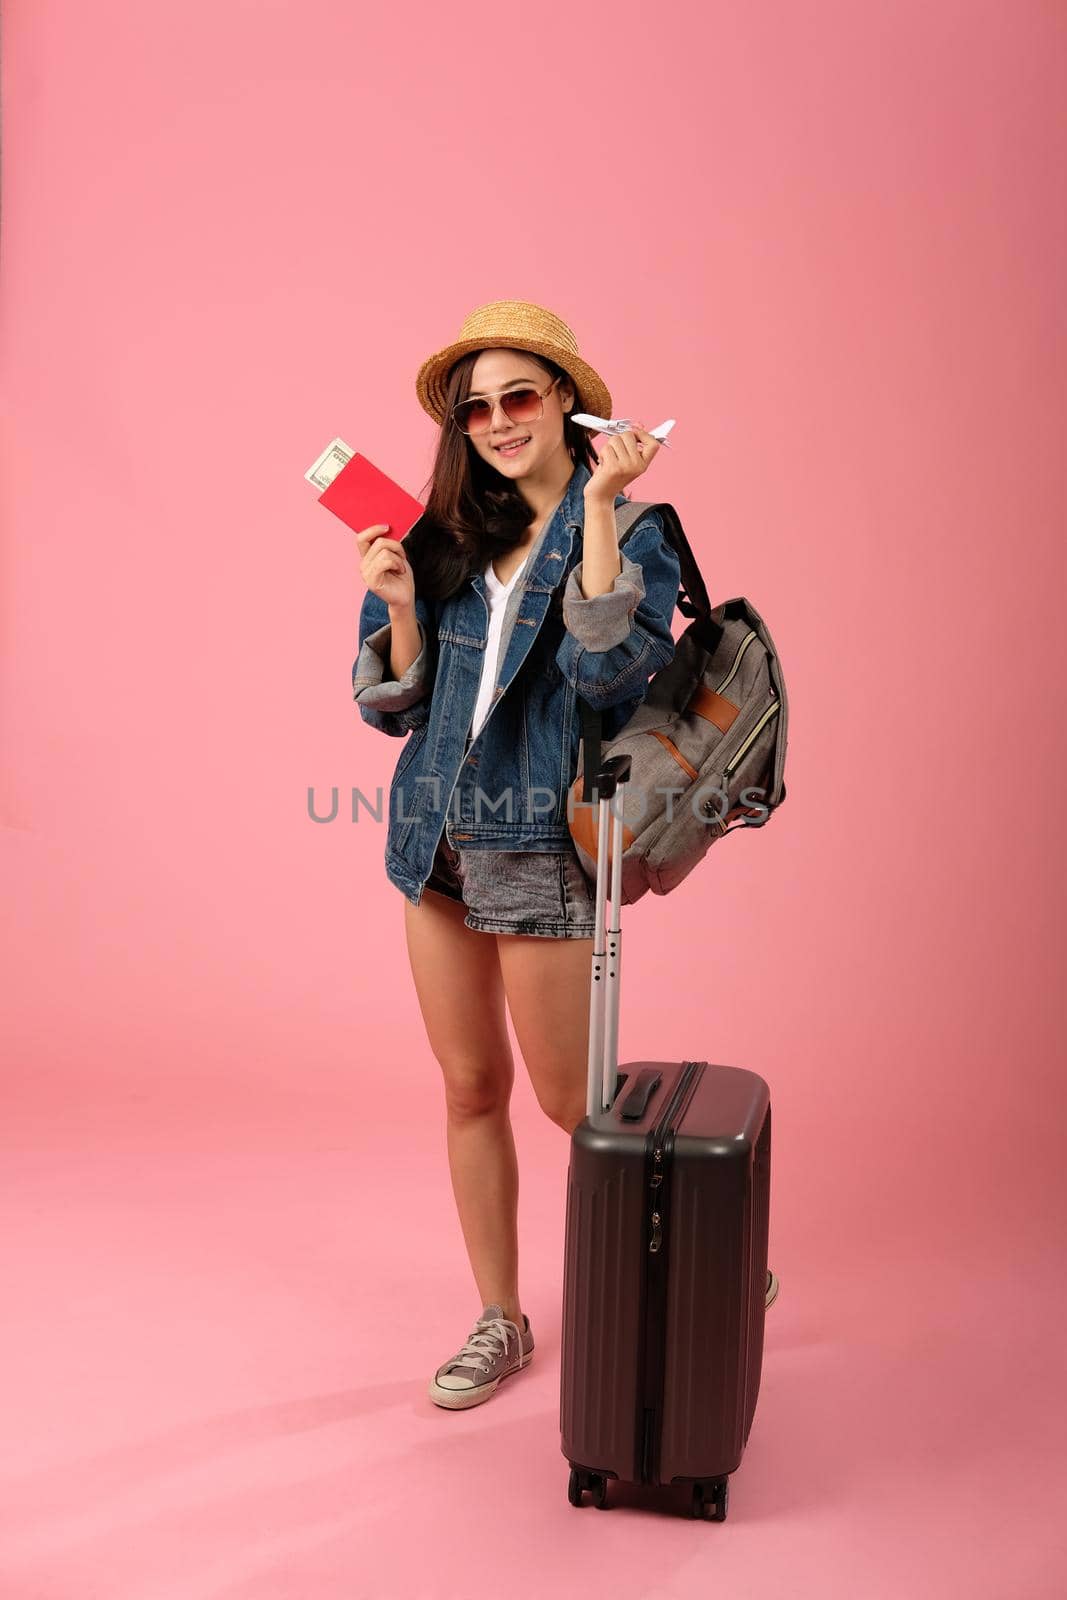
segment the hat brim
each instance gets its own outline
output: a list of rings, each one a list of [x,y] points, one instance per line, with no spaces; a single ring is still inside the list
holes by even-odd
[[[448,372],[459,358],[473,351],[494,348],[514,348],[545,356],[564,369],[573,381],[578,392],[575,409],[610,418],[612,405],[610,392],[598,373],[578,356],[545,340],[508,335],[497,340],[475,337],[454,342],[427,358],[419,369],[415,384],[417,396],[424,410],[440,425],[445,421]]]

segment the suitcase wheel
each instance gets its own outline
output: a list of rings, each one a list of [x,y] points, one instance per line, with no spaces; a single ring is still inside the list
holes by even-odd
[[[728,1508],[728,1477],[713,1482],[706,1488],[704,1483],[698,1480],[693,1483],[692,1488],[690,1515],[694,1518],[706,1518],[708,1513],[707,1508],[712,1507],[711,1520],[725,1521]]]
[[[587,1488],[591,1490],[594,1504],[600,1509],[607,1508],[607,1478],[605,1474],[584,1471],[572,1467],[569,1475],[568,1498],[571,1505],[580,1506],[583,1502],[583,1491]]]

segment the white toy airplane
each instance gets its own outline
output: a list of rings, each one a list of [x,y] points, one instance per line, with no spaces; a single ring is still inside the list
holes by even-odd
[[[618,434],[633,426],[631,419],[606,419],[585,413],[572,414],[572,420],[595,431],[610,434]],[[676,419],[669,419],[649,431],[662,445],[669,446],[667,435],[674,426]]]

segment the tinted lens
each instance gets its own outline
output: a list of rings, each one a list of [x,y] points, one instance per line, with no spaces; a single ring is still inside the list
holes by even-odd
[[[541,397],[534,387],[512,389],[500,396],[503,412],[511,422],[521,424],[536,420],[541,414]],[[455,417],[461,430],[468,433],[478,433],[490,428],[492,416],[492,405],[488,399],[472,399],[460,403],[455,409]]]
[[[517,388],[501,396],[502,406],[505,414],[511,422],[521,424],[530,422],[539,418],[541,407],[541,397],[534,388]]]
[[[489,427],[492,413],[490,401],[482,399],[475,399],[462,402],[456,406],[454,413],[458,425],[463,432],[482,432]]]

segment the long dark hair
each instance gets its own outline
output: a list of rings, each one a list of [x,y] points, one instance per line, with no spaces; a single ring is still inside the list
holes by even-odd
[[[426,511],[404,541],[404,549],[411,566],[417,594],[429,598],[445,599],[459,590],[474,572],[483,571],[488,562],[519,545],[532,519],[530,508],[516,484],[493,471],[450,419],[451,407],[469,396],[473,370],[481,351],[475,350],[460,358],[449,371],[444,421],[440,430],[432,471],[421,496]],[[563,440],[573,463],[595,468],[598,458],[592,446],[590,433],[564,412]],[[535,352],[516,351],[540,365],[552,377],[567,378],[578,389],[563,367]]]

